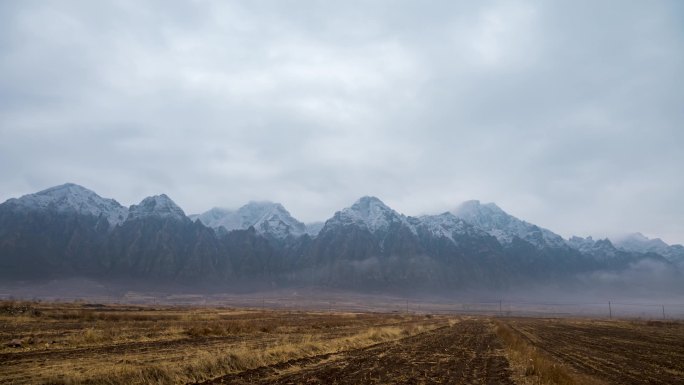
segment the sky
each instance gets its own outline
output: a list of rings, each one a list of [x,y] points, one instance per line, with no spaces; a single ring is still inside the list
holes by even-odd
[[[70,181],[129,206],[150,195],[166,193],[190,215],[215,207],[236,208],[253,199],[281,202],[296,218],[306,222],[324,220],[364,195],[374,195],[407,216],[445,212],[472,198],[495,203],[511,214],[561,234],[602,237],[637,231],[673,243],[684,243],[684,5],[679,1],[282,1],[59,1],[7,0],[0,3],[0,201]]]

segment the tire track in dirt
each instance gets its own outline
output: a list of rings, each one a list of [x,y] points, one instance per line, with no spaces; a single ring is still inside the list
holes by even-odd
[[[382,384],[388,383],[401,384],[497,384],[512,385],[508,363],[502,353],[500,343],[493,332],[491,322],[481,320],[465,320],[450,327],[446,327],[399,340],[332,355],[325,355],[309,359],[299,360],[225,376],[205,383],[210,384]]]

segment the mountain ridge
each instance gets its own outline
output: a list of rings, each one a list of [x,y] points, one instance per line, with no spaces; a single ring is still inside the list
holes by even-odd
[[[566,240],[551,231],[511,216],[496,205],[469,201],[453,212],[413,217],[399,213],[375,197],[365,196],[337,212],[317,229],[310,229],[291,215],[281,204],[270,202],[251,202],[236,210],[212,209],[202,214],[189,216],[165,194],[148,197],[127,209],[80,186],[63,185],[46,193],[50,199],[39,198],[36,205],[30,197],[18,204],[15,197],[0,205],[0,264],[8,275],[46,276],[84,274],[103,277],[126,276],[157,280],[181,280],[188,283],[253,284],[283,286],[309,284],[387,290],[404,290],[412,286],[424,290],[441,290],[461,288],[505,288],[532,282],[572,281],[580,275],[601,271],[620,272],[641,261],[670,266],[674,261],[650,251],[642,253],[617,247],[609,241],[575,237]],[[106,211],[128,212],[126,219],[111,226]]]

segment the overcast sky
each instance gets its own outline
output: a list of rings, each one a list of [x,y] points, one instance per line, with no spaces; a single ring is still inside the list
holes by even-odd
[[[363,195],[375,195],[405,215],[444,212],[471,198],[496,203],[509,213],[567,236],[602,236],[635,231],[684,244],[684,3],[680,1],[208,1],[5,1],[0,3],[0,201],[66,182],[75,182],[129,206],[152,194],[166,193],[190,214],[217,206],[235,208],[253,199],[280,202],[302,221],[324,220]]]

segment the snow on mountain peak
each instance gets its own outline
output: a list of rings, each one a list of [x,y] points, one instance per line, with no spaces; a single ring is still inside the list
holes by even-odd
[[[415,231],[414,227],[410,225],[405,216],[397,212],[386,205],[378,198],[369,196],[364,196],[358,200],[350,207],[344,209],[336,213],[332,219],[328,221],[334,223],[338,222],[344,224],[353,224],[365,227],[371,232],[375,232],[379,230],[386,230],[393,223],[401,223],[407,226],[413,231]]]
[[[386,205],[379,198],[372,196],[363,196],[356,201],[351,207],[356,210],[366,212],[373,209],[393,210]]]
[[[28,210],[43,210],[54,211],[62,213],[69,212],[74,212],[83,215],[91,215],[96,217],[103,216],[107,219],[111,227],[124,221],[127,215],[128,210],[117,202],[116,200],[103,198],[91,190],[73,183],[67,183],[61,185],[52,187],[33,194],[28,194],[18,198],[9,199],[6,203],[15,207]]]
[[[253,226],[256,231],[262,234],[268,234],[280,239],[285,238],[289,235],[298,236],[303,235],[306,231],[306,226],[293,217],[280,203],[275,203],[267,201],[252,201],[241,207],[237,211],[219,208],[212,209],[202,214],[192,216],[193,219],[197,218],[205,225],[214,228],[224,227],[227,231],[238,230],[243,230]]]
[[[447,212],[437,215],[426,215],[418,218],[417,226],[423,226],[433,235],[439,237],[447,238],[455,242],[454,235],[458,234],[462,235],[481,236],[487,235],[487,233],[466,222],[462,219],[449,212]]]
[[[489,236],[487,232],[448,212],[436,215],[425,215],[418,217],[408,217],[399,213],[386,205],[379,198],[366,196],[361,198],[350,207],[337,212],[331,219],[326,222],[325,229],[332,229],[339,225],[353,225],[366,228],[371,232],[385,231],[394,225],[404,226],[415,235],[427,233],[439,238],[445,238],[457,243],[456,236],[463,235],[480,237]]]
[[[289,235],[300,236],[306,232],[306,226],[301,222],[297,220],[279,203],[267,202],[250,202],[246,205],[240,208],[238,212],[243,219],[245,225],[249,224],[262,234],[269,234],[278,238],[285,238]]]
[[[137,205],[132,205],[129,210],[128,220],[150,217],[175,218],[180,219],[185,218],[185,214],[182,209],[165,194],[146,197]]]
[[[453,211],[455,215],[495,236],[503,244],[511,243],[516,236],[538,247],[565,247],[565,240],[560,236],[550,231],[519,219],[507,213],[493,203],[481,204],[478,200],[466,201]]]

